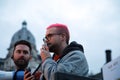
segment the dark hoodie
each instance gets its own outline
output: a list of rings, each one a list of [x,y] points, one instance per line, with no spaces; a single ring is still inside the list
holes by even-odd
[[[75,50],[79,50],[83,52],[84,54],[84,50],[82,45],[77,43],[77,42],[74,41],[72,42],[64,49],[63,54],[60,58],[61,58],[67,54],[68,53]]]

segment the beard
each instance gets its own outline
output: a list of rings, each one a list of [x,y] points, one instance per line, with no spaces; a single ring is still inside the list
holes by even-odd
[[[49,50],[51,52],[55,52],[56,51],[58,46],[54,44],[48,44]]]
[[[15,65],[20,69],[24,69],[28,66],[29,60],[26,60],[22,58],[22,59],[15,60],[14,58],[14,61]]]
[[[49,47],[49,51],[52,52],[54,52],[54,46],[50,46],[52,47]]]

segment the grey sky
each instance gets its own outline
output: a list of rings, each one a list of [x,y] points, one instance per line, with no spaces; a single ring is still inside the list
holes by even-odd
[[[66,24],[69,28],[71,36],[70,42],[74,40],[80,43],[84,46],[86,58],[87,58],[90,69],[90,72],[96,73],[100,71],[100,68],[104,65],[105,61],[105,50],[107,49],[111,49],[112,51],[112,57],[113,59],[119,56],[120,56],[119,50],[120,50],[120,22],[120,1],[118,0],[0,0],[0,35],[1,39],[0,44],[0,57],[4,58],[6,56],[7,52],[7,48],[9,47],[11,40],[12,37],[15,32],[22,28],[22,24],[21,26],[22,21],[26,20],[28,25],[27,24],[27,29],[30,30],[36,39],[36,45],[39,52],[41,50],[39,50],[42,44],[42,39],[44,36],[46,27],[53,23],[61,23]]]

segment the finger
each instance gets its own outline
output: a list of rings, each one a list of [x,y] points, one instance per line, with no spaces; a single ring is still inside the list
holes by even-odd
[[[25,71],[25,73],[24,77],[26,78],[32,75],[31,74],[31,73],[27,71]]]
[[[48,45],[47,47],[46,45],[46,50],[49,51]]]
[[[40,48],[42,49],[40,49],[41,53],[44,53],[44,49]]]
[[[29,78],[28,76],[28,80],[35,80],[34,76],[30,76]]]
[[[27,72],[27,70],[25,70],[24,74],[28,73]]]

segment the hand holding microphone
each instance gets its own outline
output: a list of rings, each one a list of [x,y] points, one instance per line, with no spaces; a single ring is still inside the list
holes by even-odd
[[[42,61],[43,63],[47,58],[51,57],[48,46],[47,45],[46,41],[47,40],[43,39],[44,45],[43,43],[41,50],[40,48],[41,52],[40,54]]]

